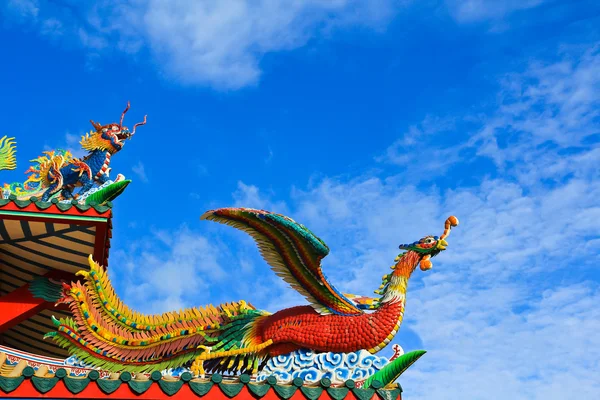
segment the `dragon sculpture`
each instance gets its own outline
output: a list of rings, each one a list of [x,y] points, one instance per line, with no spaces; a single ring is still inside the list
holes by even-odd
[[[143,315],[132,310],[122,303],[114,292],[105,270],[90,258],[90,270],[78,272],[84,280],[56,286],[58,303],[68,304],[74,318],[52,319],[58,330],[46,334],[85,363],[110,371],[152,372],[191,364],[191,370],[198,376],[206,372],[257,373],[268,359],[303,349],[319,352],[352,352],[361,350],[376,353],[388,344],[398,332],[403,318],[408,280],[418,265],[424,271],[432,267],[431,258],[445,250],[451,227],[458,225],[458,220],[453,215],[446,220],[442,236],[427,236],[413,243],[400,245],[403,252],[396,259],[390,274],[385,275],[376,299],[342,294],[328,282],[321,268],[321,261],[330,251],[324,242],[302,225],[285,216],[261,210],[242,208],[224,208],[207,212],[201,218],[229,225],[246,232],[254,238],[264,258],[274,271],[309,301],[310,305],[287,308],[272,314],[258,309],[243,301],[156,315]]]
[[[81,159],[74,157],[69,151],[61,150],[45,151],[43,155],[31,161],[35,164],[25,172],[30,175],[24,183],[4,184],[4,191],[15,195],[19,198],[25,199],[40,195],[42,201],[50,201],[53,197],[58,196],[63,200],[84,198],[95,185],[113,184],[109,177],[111,156],[123,149],[124,140],[132,138],[137,127],[146,123],[146,115],[143,121],[135,124],[131,132],[123,123],[125,115],[130,107],[129,101],[121,116],[120,122],[103,125],[92,120],[90,121],[94,129],[82,137],[80,144],[88,154]],[[10,139],[3,145],[4,137],[0,141],[0,169],[14,169],[16,165],[14,158],[14,147]],[[113,183],[124,182],[126,177],[119,173]],[[73,190],[80,186],[79,192],[74,195]]]

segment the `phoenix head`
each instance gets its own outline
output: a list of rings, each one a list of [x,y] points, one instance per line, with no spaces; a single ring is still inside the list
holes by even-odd
[[[440,236],[427,235],[419,240],[409,244],[402,244],[398,247],[403,250],[412,251],[422,256],[420,267],[423,270],[431,269],[432,265],[430,258],[435,256],[446,249],[449,243],[445,240],[448,236],[452,227],[459,225],[458,219],[454,216],[450,216],[445,222],[445,228],[443,234]]]

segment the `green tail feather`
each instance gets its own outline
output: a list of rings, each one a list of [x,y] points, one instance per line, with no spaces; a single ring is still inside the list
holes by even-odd
[[[374,380],[376,380],[382,383],[384,387],[389,384],[394,382],[400,375],[427,352],[423,350],[417,350],[405,354],[395,359],[380,370],[368,378],[363,384],[363,388],[368,388]]]
[[[5,136],[0,139],[0,170],[12,170],[16,169],[16,150],[15,145],[14,138],[8,138]]]
[[[74,355],[82,362],[98,369],[114,372],[122,372],[126,371],[132,373],[151,373],[155,371],[162,371],[166,369],[179,367],[187,364],[193,361],[202,350],[195,351],[180,355],[171,359],[156,364],[136,365],[132,365],[122,364],[115,361],[101,359],[77,347],[66,338],[59,335],[48,336],[52,333],[46,335],[52,339],[55,343],[61,347],[67,349],[70,355]]]
[[[85,202],[89,205],[92,201],[99,205],[113,200],[120,195],[131,182],[131,180],[124,180],[122,181],[115,182],[91,194],[87,197]]]
[[[50,338],[58,345],[66,349],[71,355],[75,355],[81,361],[93,367],[113,372],[150,373],[154,371],[161,371],[170,368],[180,367],[192,362],[199,354],[206,350],[198,349],[173,356],[173,358],[167,359],[155,364],[137,365],[125,361],[121,362],[101,358],[95,353],[86,351],[73,343],[61,333],[51,332],[46,334],[45,338]],[[211,345],[211,349],[221,351],[229,349],[234,349],[243,348],[243,343],[244,337],[252,327],[252,323],[258,318],[265,315],[264,311],[248,310],[245,313],[234,317],[232,322],[222,327],[222,333],[213,339],[216,343]],[[79,332],[80,329],[73,318],[62,318],[58,320],[52,316],[52,321],[55,326],[66,325],[75,332]],[[227,358],[228,363],[232,358]],[[238,356],[233,356],[234,359]]]
[[[40,298],[46,301],[56,303],[62,296],[62,285],[52,282],[47,278],[41,276],[36,278],[30,283],[29,290],[34,298]]]
[[[54,315],[51,316],[51,321],[53,324],[53,325],[57,327],[60,326],[60,321],[54,317]]]

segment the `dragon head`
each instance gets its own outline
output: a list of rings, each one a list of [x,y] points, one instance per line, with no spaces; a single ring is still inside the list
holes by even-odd
[[[127,106],[122,113],[119,123],[112,123],[105,125],[90,120],[95,130],[82,137],[81,145],[86,150],[91,151],[100,149],[115,153],[122,149],[124,139],[130,139],[135,133],[137,127],[146,124],[146,115],[143,121],[134,125],[131,132],[123,123],[125,115],[130,107],[130,103],[128,102]]]
[[[399,246],[400,249],[415,252],[421,255],[420,268],[424,271],[432,268],[432,263],[430,259],[446,249],[449,243],[445,240],[449,234],[452,227],[457,226],[459,223],[458,219],[454,216],[450,216],[445,222],[445,228],[443,234],[440,236],[426,236],[419,240],[410,244],[403,244]]]

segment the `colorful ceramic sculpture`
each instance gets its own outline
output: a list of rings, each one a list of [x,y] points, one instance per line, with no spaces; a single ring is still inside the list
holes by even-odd
[[[16,169],[16,144],[14,138],[8,138],[5,136],[0,139],[0,170],[12,170]]]
[[[132,138],[137,127],[146,123],[146,116],[142,122],[135,124],[132,131],[123,125],[124,117],[130,107],[128,103],[120,118],[120,122],[103,125],[94,121],[90,121],[95,129],[82,137],[80,144],[88,154],[81,159],[75,158],[69,151],[61,150],[46,151],[38,158],[31,160],[34,164],[26,171],[29,175],[27,180],[23,183],[4,184],[4,191],[5,197],[13,193],[18,199],[28,199],[34,196],[40,196],[42,201],[50,201],[54,196],[64,201],[70,201],[74,199],[84,202],[95,186],[104,190],[104,197],[114,197],[120,193],[128,183],[123,175],[119,174],[113,183],[109,177],[111,157],[123,148],[124,140]],[[14,169],[16,165],[14,158],[14,147],[10,139],[3,145],[4,137],[0,142],[0,169]],[[77,194],[73,194],[75,188],[80,188]],[[109,189],[112,184],[117,184]]]
[[[287,217],[266,211],[241,208],[224,208],[205,213],[202,218],[230,225],[248,233],[255,239],[263,256],[279,276],[307,298],[311,305],[288,308],[272,314],[257,309],[244,301],[156,315],[144,315],[133,311],[121,302],[115,293],[104,268],[90,258],[90,271],[82,271],[83,282],[64,283],[57,302],[69,304],[73,317],[53,321],[58,331],[46,334],[86,363],[108,371],[150,372],[188,365],[197,376],[209,372],[258,373],[268,360],[278,356],[302,350],[317,352],[350,353],[365,350],[374,354],[387,345],[397,333],[403,318],[408,280],[417,266],[424,270],[432,268],[431,258],[446,249],[446,239],[452,227],[459,224],[454,216],[447,218],[442,236],[427,236],[413,243],[399,246],[404,252],[397,257],[389,275],[384,276],[378,299],[368,299],[342,294],[327,281],[321,268],[321,261],[329,252],[329,248],[307,228]],[[410,364],[405,358],[385,374],[393,374]],[[413,363],[421,354],[413,356]],[[374,310],[366,314],[365,308]],[[351,299],[360,298],[360,303]]]

